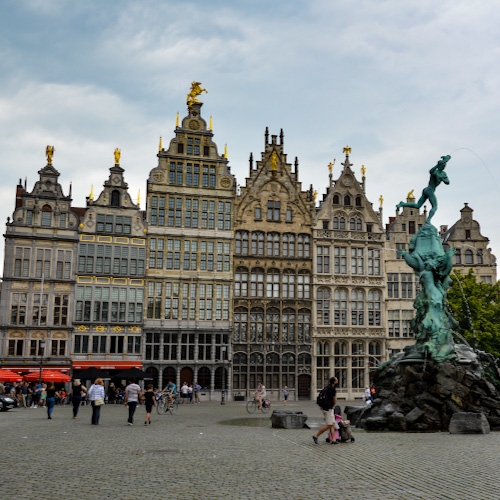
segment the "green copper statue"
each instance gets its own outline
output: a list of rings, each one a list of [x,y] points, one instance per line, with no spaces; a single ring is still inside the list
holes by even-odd
[[[454,248],[444,251],[437,229],[429,222],[437,208],[437,200],[434,193],[437,186],[442,182],[449,184],[449,180],[444,169],[451,156],[443,156],[436,166],[431,169],[429,185],[424,190],[418,203],[399,203],[398,209],[402,206],[420,208],[427,198],[433,206],[424,226],[412,238],[409,245],[409,252],[400,252],[406,263],[413,268],[420,281],[421,289],[414,302],[416,315],[410,324],[417,343],[409,349],[408,357],[423,357],[428,356],[435,361],[439,362],[456,357],[454,349],[452,330],[456,322],[447,310],[446,303],[446,296],[447,290],[451,283],[450,273],[452,268],[452,258],[455,252]]]
[[[401,201],[396,207],[397,213],[401,207],[410,207],[420,209],[424,202],[428,199],[432,207],[426,222],[430,222],[437,209],[437,200],[435,194],[435,190],[440,183],[443,182],[449,185],[449,180],[444,170],[447,163],[451,158],[451,156],[447,155],[441,157],[437,164],[430,171],[430,178],[428,186],[424,189],[420,198],[417,203],[411,202],[405,202]]]

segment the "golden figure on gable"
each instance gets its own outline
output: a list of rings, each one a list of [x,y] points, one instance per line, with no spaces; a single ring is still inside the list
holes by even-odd
[[[278,158],[276,152],[277,151],[273,151],[270,161],[271,163],[271,169],[272,171],[276,171],[277,169]]]
[[[331,174],[332,172],[332,170],[335,164],[336,160],[334,157],[333,162],[330,162],[328,165],[328,167]]]
[[[121,150],[117,148],[116,148],[114,152],[115,161],[115,165],[119,165],[119,162],[121,154]]]
[[[348,146],[347,146],[343,148],[343,153],[346,153],[346,156],[349,156],[351,152],[351,148]]]
[[[201,82],[192,82],[191,86],[191,90],[188,94],[187,97],[187,104],[189,109],[191,108],[194,103],[198,103],[200,102],[196,97],[202,93],[203,92],[208,93],[205,89],[201,88]]]
[[[48,165],[52,165],[52,159],[54,152],[54,146],[51,146],[47,145],[46,150],[47,161]]]
[[[384,199],[382,195],[381,195],[379,199],[380,205],[382,207]]]
[[[364,165],[363,164],[361,169],[362,173],[362,176],[365,177],[366,171],[366,169]]]
[[[407,198],[410,199],[415,199],[415,196],[413,195],[414,191],[414,189],[413,189],[408,193]]]

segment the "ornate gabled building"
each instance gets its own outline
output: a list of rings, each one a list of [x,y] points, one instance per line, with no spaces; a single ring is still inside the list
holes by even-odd
[[[5,255],[2,292],[0,306],[1,339],[0,344],[1,366],[18,371],[36,371],[42,367],[70,371],[70,359],[69,342],[71,327],[71,311],[74,288],[74,264],[78,240],[77,235],[78,218],[71,208],[71,186],[68,197],[64,193],[58,179],[60,174],[52,165],[53,147],[47,146],[47,165],[38,172],[40,177],[30,193],[20,180],[16,190],[15,208],[12,219],[7,221],[5,237]]]
[[[128,184],[124,181],[123,170],[119,164],[120,153],[118,148],[115,152],[115,165],[109,169],[110,173],[102,191],[95,201],[92,192],[85,209],[81,209],[81,222],[78,228],[79,233],[78,260],[75,273],[77,281],[73,321],[74,331],[72,341],[73,369],[78,370],[94,366],[108,371],[112,375],[126,368],[136,367],[141,368],[146,246],[146,228],[139,205],[134,203],[128,192]]]
[[[249,396],[256,388],[259,381],[263,381],[269,396],[277,399],[283,386],[288,386],[294,398],[310,398],[311,376],[311,285],[312,271],[311,230],[314,214],[313,190],[303,191],[299,179],[299,171],[297,158],[293,166],[288,162],[284,151],[282,130],[279,140],[274,134],[269,142],[269,133],[266,127],[265,140],[265,149],[255,166],[251,154],[249,176],[236,199],[235,242],[234,263],[235,269],[234,304],[233,365],[233,392],[236,397]]]
[[[337,393],[339,397],[350,399],[362,396],[374,370],[386,357],[386,335],[384,311],[385,291],[384,258],[384,242],[382,222],[382,210],[376,212],[367,198],[365,191],[365,168],[362,168],[362,182],[357,181],[349,159],[350,147],[343,149],[346,154],[342,172],[335,182],[330,172],[330,185],[318,209],[313,230],[314,263],[313,306],[315,320],[313,330],[314,372],[314,391],[319,390],[327,384],[330,377],[335,374],[339,381]]]
[[[488,247],[489,239],[481,234],[481,229],[479,223],[473,219],[473,210],[466,202],[460,212],[460,219],[448,229],[445,225],[441,227],[441,236],[444,248],[453,247],[457,249],[454,258],[454,270],[458,270],[463,274],[467,274],[471,268],[474,273],[482,282],[492,284],[496,283],[497,276],[496,271],[496,258]]]
[[[387,346],[389,355],[402,351],[406,346],[414,344],[415,340],[409,324],[414,315],[413,303],[419,291],[419,281],[412,268],[407,265],[400,252],[408,251],[410,240],[424,224],[428,215],[424,205],[424,210],[408,207],[403,207],[400,213],[396,213],[396,217],[390,217],[386,228],[385,255],[385,269],[387,285],[386,298],[386,318],[388,337]],[[416,202],[412,190],[407,197],[407,202]]]
[[[165,150],[161,146],[158,155],[158,166],[151,170],[147,185],[148,257],[147,275],[144,365],[153,376],[156,384],[164,387],[170,379],[177,384],[198,382],[211,397],[230,390],[232,311],[231,305],[233,276],[232,257],[234,235],[233,228],[233,206],[236,188],[235,177],[231,174],[226,154],[220,154],[214,141],[212,129],[201,116],[201,105],[191,93],[188,100],[188,114],[175,129],[175,136]]]

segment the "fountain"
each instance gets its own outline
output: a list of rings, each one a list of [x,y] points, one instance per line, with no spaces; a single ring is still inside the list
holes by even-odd
[[[454,416],[470,414],[485,415],[480,418],[465,418],[469,422],[481,422],[478,433],[486,428],[500,429],[500,377],[495,358],[490,354],[475,350],[466,343],[455,343],[453,330],[458,324],[447,308],[446,293],[451,284],[452,258],[456,250],[452,248],[445,252],[436,228],[430,222],[437,209],[436,188],[441,182],[449,185],[449,180],[444,170],[451,156],[443,156],[430,171],[430,180],[418,202],[399,202],[397,210],[402,207],[420,208],[427,199],[433,206],[425,223],[410,241],[409,251],[401,253],[405,261],[420,279],[421,289],[414,302],[416,313],[410,325],[416,342],[380,366],[374,377],[375,395],[373,404],[369,407],[347,407],[346,412],[351,422],[368,430],[433,431],[448,430]]]

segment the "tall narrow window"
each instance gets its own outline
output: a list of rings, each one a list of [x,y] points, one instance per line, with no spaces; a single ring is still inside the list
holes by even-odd
[[[111,206],[115,206],[116,207],[120,206],[120,195],[119,191],[115,189],[115,190],[112,191],[111,196],[111,203],[110,201]]]
[[[317,302],[316,300],[317,308],[317,319],[319,325],[330,325],[330,292],[327,288],[323,288],[318,290],[317,295]]]

